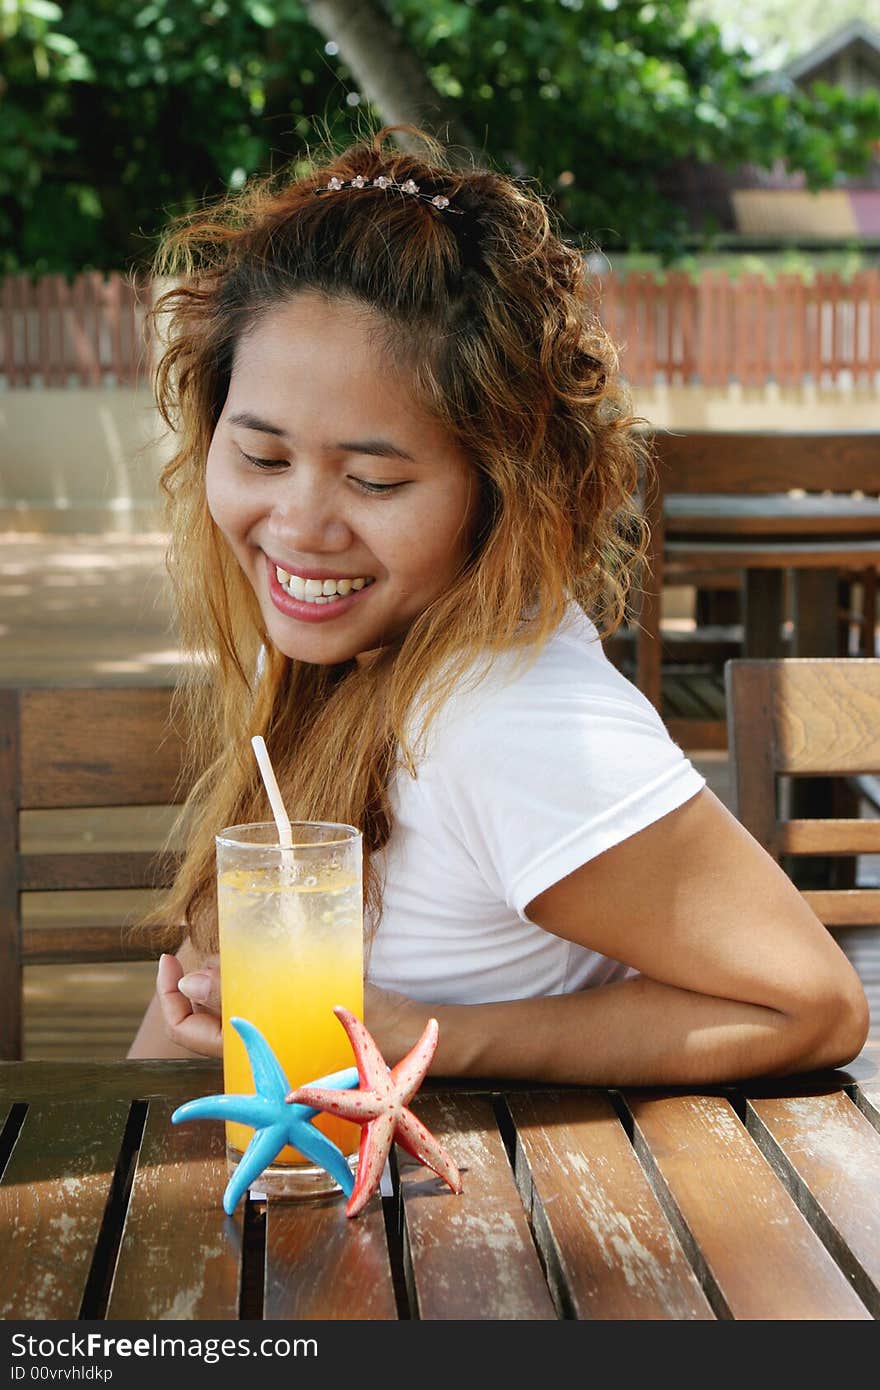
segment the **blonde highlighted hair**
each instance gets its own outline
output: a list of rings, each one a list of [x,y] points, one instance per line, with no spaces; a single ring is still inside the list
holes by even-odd
[[[174,950],[186,932],[202,951],[216,948],[213,834],[227,824],[270,817],[248,740],[263,733],[288,806],[296,817],[355,823],[364,833],[368,918],[378,923],[382,891],[373,858],[392,832],[388,782],[400,760],[414,775],[418,763],[411,722],[417,695],[422,733],[461,677],[507,651],[536,655],[573,597],[606,635],[620,623],[646,540],[636,494],[648,453],[617,372],[615,352],[596,316],[583,254],[560,237],[542,198],[524,183],[488,169],[454,170],[436,140],[410,127],[385,127],[341,151],[314,158],[306,171],[254,180],[240,192],[175,222],[162,241],[153,271],[176,279],[154,310],[165,343],[155,381],[158,406],[177,446],[161,477],[171,535],[169,558],[182,641],[195,658],[179,690],[192,773],[187,851],[168,902],[143,927],[158,948]],[[415,401],[437,419],[472,463],[479,488],[477,540],[461,575],[374,662],[327,667],[292,661],[270,645],[260,679],[255,679],[257,656],[265,637],[257,599],[208,513],[204,462],[225,401],[237,342],[266,313],[305,289],[372,309],[388,361],[409,374]],[[372,179],[381,173],[446,197],[463,215],[438,212],[423,199],[374,188],[315,196],[331,177]],[[425,143],[425,156],[399,149],[389,138],[399,128]]]

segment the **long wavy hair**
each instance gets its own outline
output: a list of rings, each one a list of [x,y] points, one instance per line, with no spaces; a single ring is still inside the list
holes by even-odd
[[[182,642],[194,659],[179,689],[189,757],[186,852],[169,898],[142,926],[155,946],[174,951],[186,933],[201,951],[216,949],[214,833],[228,824],[270,817],[249,741],[263,733],[287,804],[296,818],[350,822],[364,831],[366,918],[374,930],[381,913],[381,885],[374,858],[393,830],[388,781],[400,765],[417,776],[419,749],[413,714],[421,735],[465,673],[486,671],[500,652],[535,657],[573,598],[606,636],[621,622],[647,539],[636,492],[650,456],[617,371],[615,351],[599,322],[582,252],[562,239],[539,191],[489,168],[454,169],[438,141],[411,126],[381,128],[339,152],[325,149],[301,171],[252,180],[242,191],[175,221],[160,242],[153,275],[173,279],[154,307],[162,349],[154,380],[157,404],[177,446],[161,477],[171,538],[168,557]],[[371,663],[324,666],[291,660],[267,643],[256,597],[208,512],[205,485],[206,456],[226,398],[237,343],[262,316],[301,291],[314,291],[374,310],[389,363],[408,372],[415,402],[435,416],[472,463],[480,493],[475,545],[457,580]],[[315,196],[331,180],[382,175],[446,197],[462,215],[439,212],[425,200],[374,186]],[[389,139],[395,129],[408,132],[427,153],[404,152]],[[259,648],[268,650],[260,678],[255,678]]]

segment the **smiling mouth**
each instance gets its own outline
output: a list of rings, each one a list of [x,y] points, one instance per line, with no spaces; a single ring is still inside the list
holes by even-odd
[[[370,586],[374,583],[374,578],[369,576],[350,578],[346,577],[322,579],[312,578],[305,578],[299,575],[291,574],[279,566],[274,565],[275,573],[279,586],[290,596],[300,601],[318,605],[327,604]]]

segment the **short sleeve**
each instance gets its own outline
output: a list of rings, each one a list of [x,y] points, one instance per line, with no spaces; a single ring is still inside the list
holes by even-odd
[[[654,708],[606,659],[597,644],[593,655],[564,649],[532,667],[522,678],[480,694],[479,687],[455,719],[447,721],[431,758],[431,778],[451,826],[495,893],[525,922],[527,905],[538,895],[588,861],[675,810],[700,791],[706,782],[670,737]]]

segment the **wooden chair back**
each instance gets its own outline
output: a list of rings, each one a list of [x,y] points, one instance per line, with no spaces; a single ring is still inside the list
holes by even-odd
[[[661,668],[660,611],[664,583],[671,568],[725,572],[741,567],[725,550],[725,536],[706,542],[699,555],[684,559],[667,542],[663,500],[669,494],[759,495],[782,494],[794,489],[819,493],[828,490],[838,493],[864,492],[876,495],[880,481],[880,434],[876,431],[849,432],[657,431],[652,438],[657,483],[646,490],[645,513],[652,531],[636,646],[636,683],[657,708],[661,708]],[[782,540],[762,545],[761,566],[785,568],[792,566],[790,546]],[[682,728],[671,731],[689,747],[716,747],[714,730],[694,728],[687,738]],[[810,555],[798,555],[798,567],[834,560],[817,544]],[[880,565],[880,547],[873,541],[856,560]],[[852,568],[851,546],[840,545],[840,567]]]
[[[19,1059],[22,1054],[22,972],[23,964],[151,959],[151,951],[128,944],[123,919],[113,925],[73,926],[63,924],[23,929],[23,894],[30,892],[168,887],[178,860],[175,854],[147,851],[22,853],[19,831],[21,812],[55,809],[166,806],[184,799],[181,783],[182,742],[170,719],[170,688],[64,688],[16,688],[0,690],[0,1059]]]
[[[713,431],[655,432],[653,442],[661,493],[740,495],[780,494],[796,488],[815,493],[863,491],[876,494],[880,483],[880,435],[874,430],[851,432]]]
[[[789,658],[727,661],[725,668],[730,763],[733,782],[735,815],[777,862],[784,856],[847,856],[880,854],[880,819],[787,819],[780,813],[779,777],[852,777],[880,774],[880,659],[844,658]],[[880,922],[880,888],[855,888],[804,891],[804,897],[828,928],[877,927]]]

